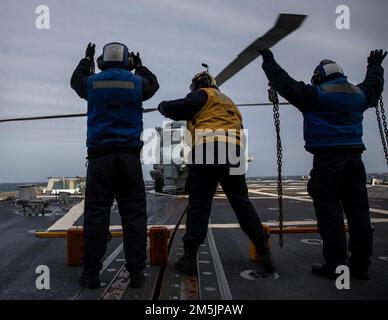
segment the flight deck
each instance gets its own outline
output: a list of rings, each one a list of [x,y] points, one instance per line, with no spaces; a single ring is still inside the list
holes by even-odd
[[[198,251],[198,276],[188,277],[174,270],[174,262],[183,252],[182,238],[185,228],[185,212],[188,196],[154,192],[151,185],[147,185],[147,203],[148,227],[157,226],[169,228],[170,232],[168,262],[166,266],[148,264],[146,270],[146,286],[141,289],[131,289],[128,285],[128,273],[123,266],[125,262],[121,239],[113,237],[109,242],[101,273],[102,287],[94,290],[81,288],[77,280],[81,268],[68,266],[66,256],[67,247],[65,238],[37,238],[36,233],[40,231],[59,230],[83,225],[83,199],[79,196],[72,197],[65,203],[52,204],[44,215],[26,215],[9,200],[0,202],[0,248],[2,255],[0,262],[0,299],[27,299],[134,300],[221,300],[244,299],[250,300],[275,299],[333,299],[337,300],[358,299],[388,299],[388,185],[368,186],[372,223],[374,230],[374,253],[372,259],[371,278],[368,282],[351,278],[349,290],[337,290],[335,281],[315,276],[310,272],[312,263],[322,262],[322,243],[319,234],[311,232],[316,226],[313,204],[307,193],[305,181],[287,180],[283,182],[285,229],[295,228],[303,230],[311,229],[308,233],[285,233],[284,238],[284,248],[279,247],[277,234],[272,234],[270,239],[276,270],[274,274],[266,274],[258,263],[251,260],[248,238],[240,229],[232,209],[221,188],[217,190],[213,203],[207,238]],[[275,230],[278,224],[277,181],[250,178],[248,182],[249,195],[263,222]],[[38,274],[34,272],[39,265],[48,266],[50,271],[50,290],[37,290],[35,283]],[[111,231],[121,230],[120,217],[115,203],[111,215]]]

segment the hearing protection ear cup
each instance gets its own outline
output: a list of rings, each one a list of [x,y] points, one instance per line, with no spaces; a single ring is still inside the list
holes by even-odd
[[[198,84],[202,87],[210,87],[211,85],[211,79],[209,75],[206,74],[202,76],[198,79]]]
[[[202,78],[201,81],[202,82],[204,86],[209,87],[210,87],[211,83],[211,80],[209,76],[206,76]]]
[[[190,86],[189,85],[190,91],[198,90],[197,89],[205,87],[217,87],[216,81],[207,71],[204,71],[197,73],[192,80],[192,82]]]
[[[102,70],[104,69],[104,65],[103,56],[101,55],[97,58],[96,62],[99,69]]]
[[[316,85],[320,84],[323,80],[325,76],[325,72],[323,68],[323,64],[325,60],[322,60],[319,65],[315,68],[314,73],[311,79],[311,83],[314,85]]]
[[[341,67],[334,61],[327,59],[323,59],[320,63],[315,69],[312,77],[311,80],[312,85],[318,85],[337,75],[343,75],[343,71]]]

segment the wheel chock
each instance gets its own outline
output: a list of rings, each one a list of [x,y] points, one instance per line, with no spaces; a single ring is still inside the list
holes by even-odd
[[[67,262],[68,266],[78,266],[82,265],[83,249],[83,228],[71,228],[67,230]]]
[[[260,262],[260,256],[251,240],[250,243],[249,249],[250,255],[250,259],[255,262]],[[263,224],[263,228],[266,233],[268,234],[270,233],[270,229],[268,225]],[[268,237],[266,241],[268,242],[268,245],[270,245],[270,238]]]
[[[149,236],[150,264],[155,265],[166,266],[168,259],[168,243],[170,235],[169,229],[165,227],[151,227],[149,230]]]

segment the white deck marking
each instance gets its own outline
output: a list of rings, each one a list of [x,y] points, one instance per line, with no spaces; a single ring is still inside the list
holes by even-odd
[[[222,263],[221,259],[218,252],[213,234],[211,227],[210,229],[209,227],[207,236],[211,254],[212,255],[218,283],[220,289],[221,299],[224,300],[231,300],[233,299],[224,269]]]
[[[102,269],[100,272],[101,275],[105,270],[116,258],[121,252],[123,249],[123,244],[121,243],[110,255],[107,259],[103,262]]]
[[[82,201],[72,207],[66,214],[46,230],[49,231],[65,231],[72,227],[76,221],[80,218],[84,211],[84,200],[82,200]],[[151,221],[152,216],[148,217],[147,222]]]
[[[76,222],[83,213],[84,211],[84,200],[82,200],[82,201],[72,207],[66,214],[46,230],[49,231],[67,230],[72,227],[75,222]]]
[[[311,198],[307,198],[291,196],[283,195],[283,198],[287,199],[291,199],[296,200],[308,202],[313,202]],[[255,190],[251,190],[250,192],[261,195],[277,197],[277,194],[259,191]],[[388,216],[388,210],[379,209],[375,208],[370,208],[369,211],[371,212],[383,214],[387,214]]]
[[[46,230],[49,231],[62,231],[67,230],[73,226],[83,213],[84,209],[84,200],[83,200],[72,207],[66,214]],[[251,197],[251,199],[267,199],[276,198],[278,194],[260,191],[261,189],[257,190],[249,189],[249,192],[262,196],[260,197]],[[301,201],[308,202],[312,203],[312,199],[309,197],[283,195],[283,198]],[[388,210],[381,209],[375,208],[370,208],[369,211],[375,213],[383,214],[388,215]],[[110,226],[110,231],[121,230],[121,226]],[[217,199],[225,199],[225,195],[221,193],[213,198]],[[174,197],[178,198],[186,198],[188,195],[180,195]]]
[[[388,214],[388,210],[379,209],[375,208],[371,208],[368,210],[375,213]]]
[[[317,222],[316,220],[302,220],[300,221],[286,221],[282,224],[285,226],[316,226]],[[215,224],[211,223],[208,227],[214,229],[225,229],[240,228],[240,225],[237,223]],[[388,218],[372,218],[371,221],[373,223],[388,223]],[[152,227],[165,227],[169,229],[172,229],[176,227],[175,225],[148,225],[148,229]],[[121,231],[122,229],[121,225],[110,225],[110,231]],[[274,227],[278,226],[278,222],[261,221],[265,224],[269,226],[274,226]],[[184,224],[179,226],[179,229],[185,229],[186,227]],[[347,221],[345,218],[344,222],[347,223]]]
[[[272,196],[249,196],[249,199],[251,199],[264,200],[269,199],[274,199],[274,197]],[[213,199],[227,199],[226,195],[221,194],[221,195],[214,196]]]

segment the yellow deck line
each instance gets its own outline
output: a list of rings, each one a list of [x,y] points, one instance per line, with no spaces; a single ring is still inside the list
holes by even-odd
[[[64,230],[58,231],[36,231],[36,237],[41,238],[67,238],[67,231]],[[316,227],[316,221],[290,221],[284,222],[284,226],[288,229],[292,229],[305,226],[309,226]],[[235,223],[230,223],[228,224],[209,224],[209,229],[233,229],[240,228],[239,224]],[[122,237],[122,225],[113,225],[109,228],[113,237]],[[373,223],[388,223],[388,218],[374,218],[370,220]],[[164,227],[171,230],[175,229],[175,225],[148,225],[148,230],[152,227]],[[270,227],[275,227],[275,230],[278,225],[276,222],[262,222]],[[184,229],[187,227],[184,225],[180,225],[178,229]],[[347,223],[346,219],[344,222]]]
[[[73,226],[76,221],[80,218],[83,213],[84,207],[84,200],[75,205],[62,217],[46,230],[49,232],[58,231],[62,231],[67,230]],[[259,195],[264,196],[260,198],[267,199],[276,198],[278,194],[272,193],[264,192],[257,190],[249,189],[249,192]],[[307,202],[312,202],[311,198],[283,195],[283,198]],[[388,215],[388,210],[379,209],[375,208],[369,208],[370,212]],[[312,223],[308,221],[301,221],[299,222],[295,221],[288,225],[307,225],[316,224],[316,222]],[[110,230],[114,231],[117,230],[121,230],[121,226],[111,226]],[[217,199],[225,199],[226,197],[222,193],[214,197]],[[212,224],[208,227],[218,228],[222,225],[214,225]],[[228,224],[233,226],[233,228],[239,228],[239,224]],[[174,196],[177,198],[182,198],[182,196]],[[228,227],[225,224],[223,228]],[[252,197],[253,200],[256,197]],[[174,227],[173,225],[168,227]],[[272,223],[267,223],[270,225]]]
[[[316,220],[307,221],[303,220],[301,221],[286,221],[282,224],[285,226],[314,226],[318,223],[317,222]],[[237,223],[219,224],[215,224],[211,223],[208,227],[214,229],[223,229],[236,228],[240,228],[240,225]],[[388,223],[388,218],[372,218],[371,221],[373,223]],[[175,227],[175,225],[149,225],[148,228],[153,227],[165,227],[169,229]],[[263,221],[263,224],[265,224],[271,227],[275,227],[278,226],[278,222],[267,222]],[[111,227],[110,225],[110,230],[114,231],[121,230],[121,225],[112,225]],[[179,226],[180,229],[185,229],[186,227],[184,224]],[[347,223],[347,221],[345,218],[344,222]]]

